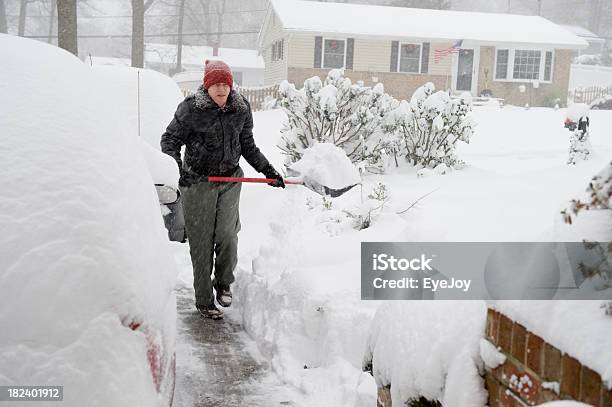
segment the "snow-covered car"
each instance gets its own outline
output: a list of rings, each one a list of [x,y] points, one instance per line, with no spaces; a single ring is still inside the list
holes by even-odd
[[[599,98],[590,103],[590,108],[594,110],[612,110],[612,95],[607,95],[607,96]]]
[[[0,34],[0,156],[3,190],[0,201],[0,385],[63,385],[63,406],[167,406],[172,405],[175,377],[176,302],[174,291],[176,272],[159,209],[159,204],[138,138],[124,134],[124,112],[117,108],[122,94],[114,94],[95,72],[70,53],[42,42]]]
[[[178,184],[179,173],[177,164],[171,157],[161,152],[160,147],[160,139],[166,127],[172,119],[177,106],[183,99],[183,95],[175,82],[170,78],[156,71],[116,66],[93,66],[92,70],[99,79],[116,98],[115,107],[120,113],[123,129],[127,137],[140,135],[142,142],[142,150],[148,165],[159,199],[160,207],[170,240],[184,242],[186,237],[183,211]]]

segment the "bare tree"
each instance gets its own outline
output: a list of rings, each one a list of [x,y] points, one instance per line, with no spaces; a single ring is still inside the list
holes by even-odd
[[[55,0],[50,0],[51,6],[50,4],[51,10],[49,20],[48,42],[48,43],[52,43],[54,28],[54,24],[55,16],[57,11],[56,9],[57,5],[57,1]]]
[[[179,0],[178,26],[177,45],[177,54],[176,67],[173,73],[177,73],[182,71],[182,59],[183,37],[183,27],[185,12],[185,0]],[[173,72],[170,72],[171,75]]]
[[[131,0],[132,8],[132,39],[131,60],[131,64],[133,67],[144,68],[144,17],[146,10],[148,10],[155,0],[147,0],[146,3],[142,0]]]
[[[4,2],[4,0],[0,0],[0,33],[8,33],[8,28],[6,16],[6,8]]]
[[[18,25],[18,35],[20,36],[24,36],[25,32],[26,21],[27,13],[27,8],[28,0],[20,0],[19,20]]]
[[[58,24],[58,46],[78,56],[77,25],[77,0],[57,0]]]
[[[216,7],[217,13],[217,38],[215,42],[215,47],[220,47],[221,45],[221,34],[223,31],[223,24],[224,16],[226,9],[226,0],[221,0],[221,6],[217,5],[217,9]]]

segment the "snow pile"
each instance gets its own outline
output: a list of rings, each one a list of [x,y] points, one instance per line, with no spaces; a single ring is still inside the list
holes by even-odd
[[[482,359],[486,366],[490,369],[494,369],[506,362],[506,356],[502,353],[490,342],[484,338],[480,338],[480,355]]]
[[[154,406],[167,403],[171,386],[171,364],[174,353],[175,301],[172,290],[176,276],[167,251],[167,239],[151,177],[139,150],[139,141],[133,132],[125,133],[126,116],[117,107],[113,95],[91,69],[69,53],[44,43],[0,34],[0,49],[4,59],[0,71],[0,159],[3,176],[3,191],[0,201],[0,324],[0,385],[29,384],[64,385],[64,403],[68,406]],[[152,372],[148,358],[160,368]]]
[[[363,366],[370,366],[379,387],[390,385],[393,405],[400,405],[422,396],[430,400],[439,400],[445,406],[486,406],[487,397],[479,370],[480,363],[479,346],[482,335],[486,316],[486,308],[483,302],[476,301],[450,302],[433,302],[427,301],[395,302],[391,301],[382,305],[378,310],[371,329]]]
[[[500,301],[491,304],[496,309],[513,320],[523,324],[528,330],[536,333],[547,342],[580,361],[583,365],[587,366],[600,374],[603,381],[608,383],[608,388],[612,389],[612,324],[609,317],[601,309],[602,301]],[[584,346],[587,341],[589,346]]]
[[[349,235],[342,239],[335,239],[317,230],[303,203],[304,197],[315,195],[306,189],[296,189],[288,193],[288,201],[270,202],[275,221],[269,224],[269,232],[263,236],[260,230],[256,233],[262,245],[249,263],[241,263],[237,273],[234,291],[235,307],[240,313],[241,322],[251,337],[255,339],[264,359],[269,362],[272,369],[284,382],[303,392],[303,406],[370,406],[375,404],[376,388],[372,377],[361,371],[361,360],[370,323],[376,303],[366,304],[359,300],[359,281],[353,274],[359,266],[359,259],[351,255],[359,241]],[[389,230],[393,226],[385,225]]]
[[[93,72],[99,85],[113,96],[114,109],[121,115],[125,134],[137,136],[139,131],[138,108],[138,88],[140,79],[140,136],[157,150],[161,150],[160,145],[161,136],[173,118],[177,106],[184,98],[178,86],[171,78],[156,71],[126,67],[104,66],[94,66],[90,68]]]
[[[361,179],[358,169],[353,164],[342,149],[330,143],[316,143],[314,146],[305,150],[301,159],[290,166],[289,169],[298,173],[306,180],[335,189],[341,189],[348,186],[360,183]]]
[[[579,402],[573,401],[555,401],[553,402],[549,402],[542,404],[541,404],[536,407],[591,407],[591,405]]]

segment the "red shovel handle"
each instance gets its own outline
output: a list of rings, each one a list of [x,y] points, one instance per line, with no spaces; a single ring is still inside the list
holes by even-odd
[[[207,177],[208,182],[239,182],[262,183],[271,183],[276,181],[276,179],[264,178],[233,177],[212,176]],[[302,185],[303,183],[302,181],[288,180],[284,180],[284,184],[295,184]]]

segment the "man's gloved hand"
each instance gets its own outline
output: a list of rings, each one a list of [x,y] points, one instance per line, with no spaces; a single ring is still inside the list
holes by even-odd
[[[271,164],[267,164],[269,165],[265,167],[262,172],[265,176],[265,177],[270,179],[274,179],[277,180],[268,184],[274,187],[280,187],[285,188],[285,184],[283,179],[281,175],[277,172]]]

